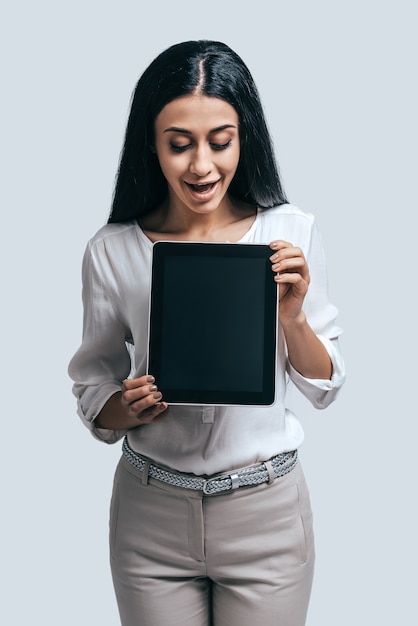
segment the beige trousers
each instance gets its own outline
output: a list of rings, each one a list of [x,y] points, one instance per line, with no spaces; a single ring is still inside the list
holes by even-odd
[[[288,474],[269,484],[240,489],[220,495],[206,496],[199,492],[167,485],[146,476],[122,457],[115,474],[110,520],[110,556],[112,573],[122,626],[304,626],[312,583],[314,560],[314,546],[309,496],[300,463]]]

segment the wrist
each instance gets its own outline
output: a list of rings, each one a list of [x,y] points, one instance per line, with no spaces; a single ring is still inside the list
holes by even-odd
[[[283,329],[297,329],[301,328],[306,325],[307,322],[305,312],[301,311],[295,316],[287,317],[283,317],[279,315],[280,323]]]

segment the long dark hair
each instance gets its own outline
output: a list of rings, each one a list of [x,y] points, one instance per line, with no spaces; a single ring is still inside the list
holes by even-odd
[[[179,97],[197,93],[226,101],[235,109],[239,118],[240,156],[238,168],[228,190],[234,198],[264,208],[269,208],[287,202],[280,180],[272,143],[265,119],[257,88],[247,67],[240,57],[226,45],[220,42],[202,40],[184,42],[172,46],[158,55],[141,76],[134,90],[116,181],[109,222],[122,222],[138,218],[160,206],[167,194],[167,184],[156,155],[151,149],[154,142],[154,121],[165,105]]]

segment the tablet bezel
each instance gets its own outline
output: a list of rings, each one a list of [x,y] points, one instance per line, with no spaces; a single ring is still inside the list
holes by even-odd
[[[275,391],[278,318],[277,314],[278,304],[277,287],[269,258],[272,252],[268,245],[248,243],[224,243],[177,241],[158,241],[153,244],[149,323],[147,372],[155,377],[157,385],[163,396],[163,400],[169,404],[222,406],[237,405],[250,406],[268,406],[274,403]],[[193,257],[216,257],[227,260],[229,258],[262,259],[264,263],[259,277],[264,280],[265,294],[264,302],[259,303],[263,307],[264,327],[262,387],[261,391],[249,390],[184,389],[168,388],[161,384],[161,359],[163,347],[161,334],[163,310],[165,305],[164,300],[165,263],[167,258],[175,256],[187,257],[193,262]]]

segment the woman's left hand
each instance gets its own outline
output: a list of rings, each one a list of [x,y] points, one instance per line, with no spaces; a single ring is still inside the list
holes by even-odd
[[[294,321],[301,313],[304,299],[307,292],[310,280],[309,269],[302,250],[288,242],[281,240],[276,240],[270,243],[270,247],[274,252],[270,258],[272,265],[272,271],[276,273],[274,278],[279,286],[279,316],[282,323],[287,321],[290,322]]]

